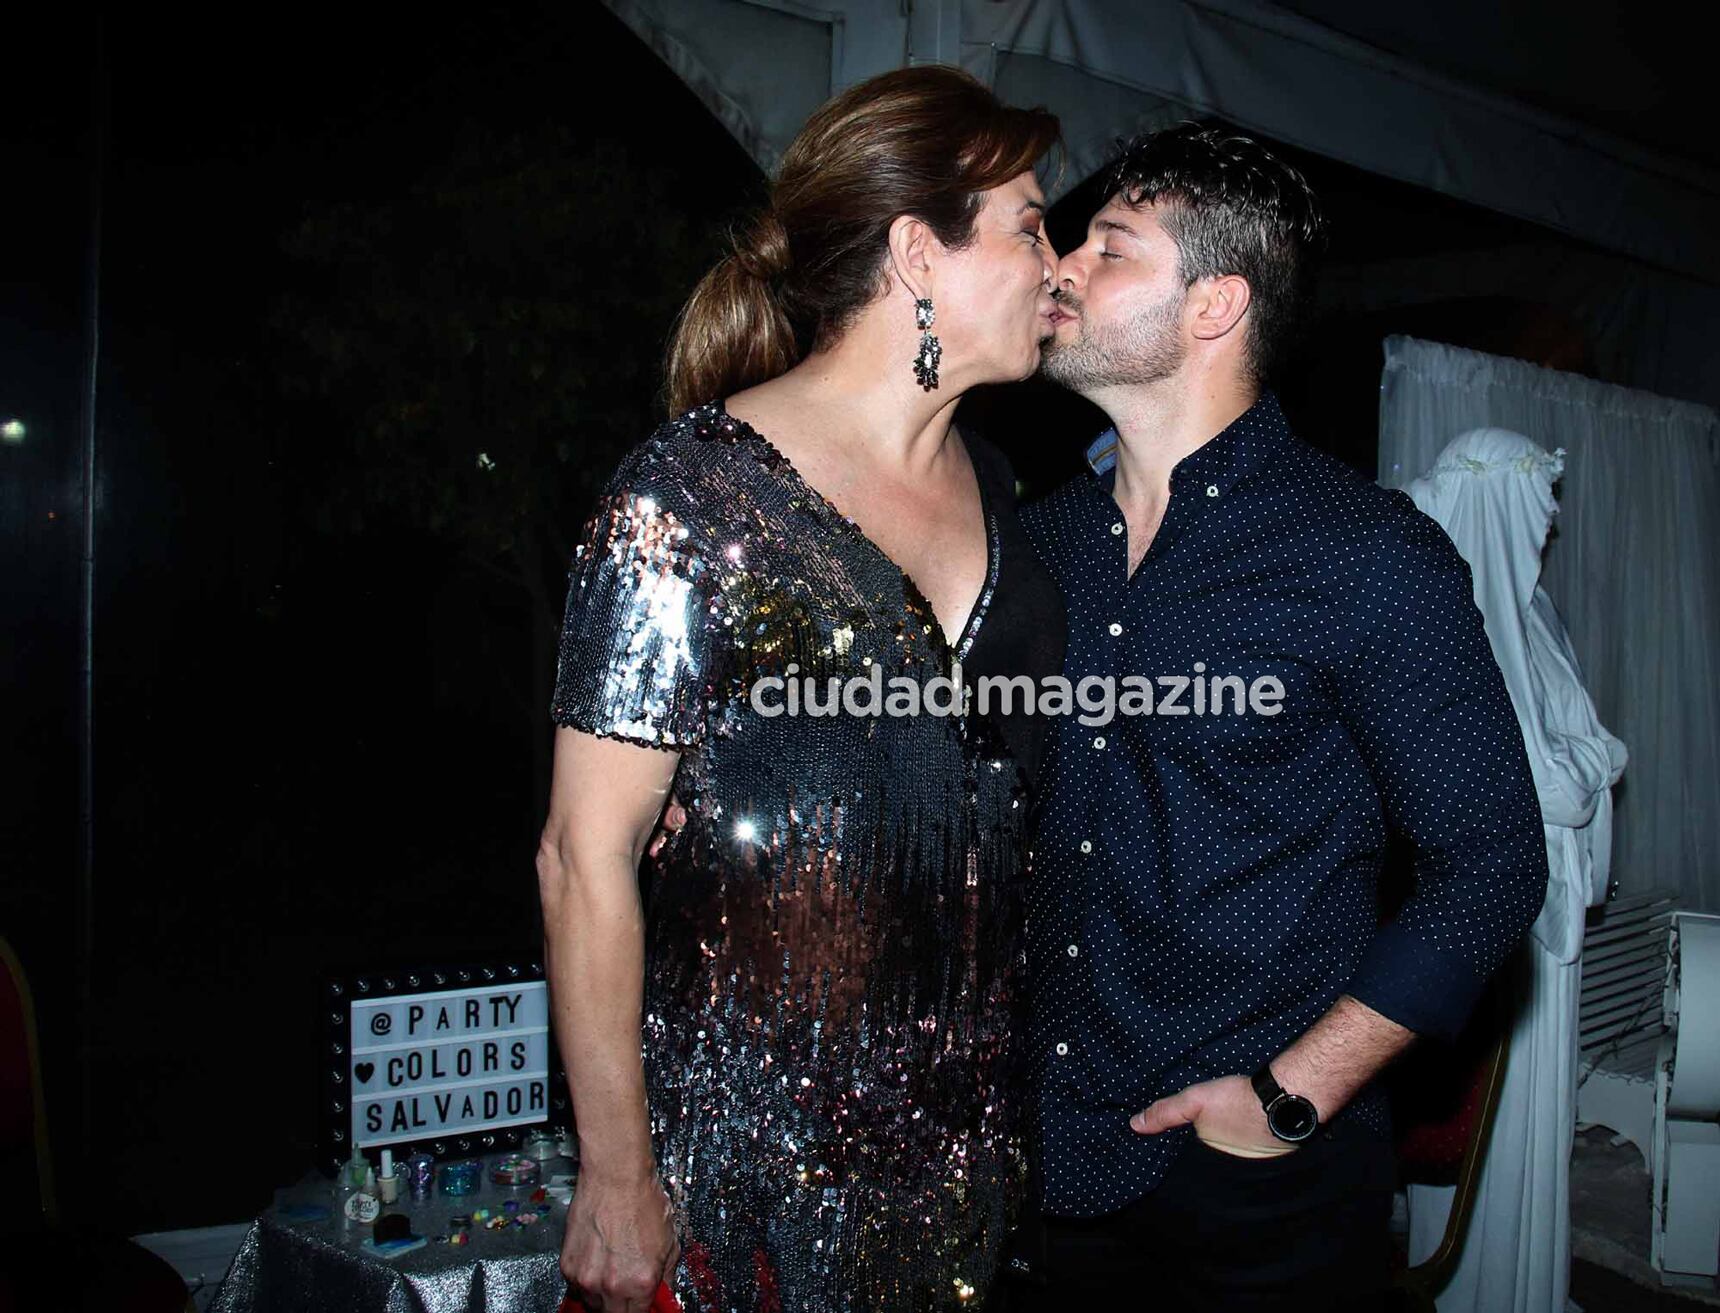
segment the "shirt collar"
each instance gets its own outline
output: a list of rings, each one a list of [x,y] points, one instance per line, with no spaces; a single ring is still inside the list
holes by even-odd
[[[1292,433],[1274,391],[1264,390],[1252,406],[1222,431],[1177,463],[1171,474],[1172,492],[1188,484],[1202,488],[1212,497],[1221,498],[1248,474],[1261,467]],[[1115,428],[1106,430],[1088,446],[1086,456],[1097,482],[1107,493],[1114,489],[1118,442]]]

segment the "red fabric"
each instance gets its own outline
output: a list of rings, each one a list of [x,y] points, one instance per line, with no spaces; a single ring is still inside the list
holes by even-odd
[[[1469,1084],[1456,1105],[1441,1118],[1417,1122],[1405,1128],[1398,1140],[1398,1158],[1406,1179],[1419,1181],[1432,1176],[1442,1182],[1446,1176],[1454,1176],[1460,1166],[1480,1113],[1488,1071],[1485,1063],[1471,1073]]]
[[[1453,1184],[1481,1113],[1503,1019],[1497,1006],[1497,981],[1480,1002],[1468,1027],[1454,1044],[1430,1044],[1415,1047],[1392,1069],[1391,1088],[1401,1180],[1426,1184]]]
[[[660,1284],[649,1307],[649,1313],[683,1313],[679,1301],[664,1283]],[[588,1306],[573,1293],[565,1294],[557,1313],[588,1313]]]

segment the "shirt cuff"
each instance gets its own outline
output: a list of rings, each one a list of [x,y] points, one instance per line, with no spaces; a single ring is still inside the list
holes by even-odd
[[[1466,959],[1449,949],[1437,948],[1397,921],[1381,927],[1371,942],[1346,993],[1377,1012],[1418,1035],[1454,1041],[1463,1029],[1488,980]]]

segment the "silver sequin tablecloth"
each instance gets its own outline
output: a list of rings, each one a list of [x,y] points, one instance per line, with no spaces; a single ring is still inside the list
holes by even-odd
[[[467,1246],[437,1243],[436,1236],[447,1237],[449,1217],[479,1208],[500,1212],[506,1198],[526,1199],[532,1188],[506,1188],[489,1183],[487,1161],[484,1187],[473,1194],[454,1198],[436,1194],[419,1204],[404,1199],[384,1211],[407,1213],[413,1233],[429,1237],[429,1245],[393,1258],[378,1257],[360,1246],[372,1229],[338,1215],[302,1221],[293,1206],[330,1204],[333,1186],[316,1176],[287,1191],[253,1223],[210,1307],[210,1313],[555,1313],[567,1287],[557,1262],[567,1209],[559,1205],[536,1225],[493,1231],[474,1226]],[[544,1164],[546,1174],[570,1169],[563,1161]]]

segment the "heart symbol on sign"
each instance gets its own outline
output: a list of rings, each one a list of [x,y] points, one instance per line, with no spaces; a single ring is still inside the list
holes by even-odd
[[[368,1082],[374,1073],[374,1064],[369,1062],[355,1064],[354,1071],[360,1082]]]

